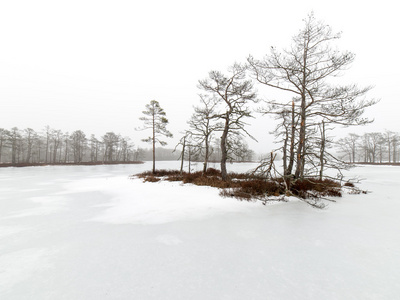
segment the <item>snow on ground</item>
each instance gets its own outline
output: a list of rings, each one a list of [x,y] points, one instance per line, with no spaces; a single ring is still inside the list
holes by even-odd
[[[129,179],[129,175],[150,169],[150,162],[143,165],[35,167],[0,169],[0,299],[235,299],[397,299],[400,292],[400,217],[400,199],[397,186],[400,181],[400,168],[388,166],[357,167],[348,174],[365,178],[360,187],[372,191],[366,195],[346,195],[323,210],[314,209],[300,201],[263,206],[259,203],[250,203],[219,197],[216,189],[166,182],[144,183],[139,179]],[[254,164],[228,165],[231,171],[242,171],[253,168]],[[159,162],[157,168],[178,168],[179,162]]]

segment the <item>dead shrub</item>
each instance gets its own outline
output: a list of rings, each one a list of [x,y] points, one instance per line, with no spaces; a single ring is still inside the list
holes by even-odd
[[[156,170],[154,174],[152,171],[147,171],[140,173],[135,176],[138,176],[140,178],[145,178],[148,176],[162,177],[169,176],[176,176],[180,175],[180,172],[177,170],[165,170],[161,169],[163,170]]]
[[[229,178],[234,179],[241,180],[245,180],[250,179],[248,174],[244,173],[240,173],[230,172],[228,175]]]
[[[192,183],[198,178],[202,176],[202,172],[195,172],[193,173],[188,173],[184,174],[183,179],[183,183]]]
[[[165,170],[161,169],[163,170],[156,170],[154,174],[152,171],[147,171],[137,174],[136,176],[140,177],[138,178],[143,178],[149,176],[162,177],[167,176],[180,175],[180,172],[177,170]]]
[[[336,188],[330,188],[332,189],[328,189],[324,192],[323,196],[342,197],[342,193],[340,189]]]
[[[208,186],[225,189],[226,188],[238,187],[239,185],[238,183],[229,181],[224,181],[220,178],[216,176],[211,176],[209,177],[203,176],[199,177],[197,177],[192,183],[196,185],[203,186]]]
[[[156,171],[153,175],[157,177],[161,177],[174,175],[178,175],[181,173],[177,170],[166,170],[162,169],[160,170],[156,170]]]
[[[333,180],[329,179],[323,179],[323,180],[311,178],[306,178],[308,179],[304,179],[293,181],[290,187],[291,192],[295,195],[303,199],[310,198],[324,197],[325,196],[341,197],[342,195],[341,190],[340,192],[341,187],[339,183]]]
[[[165,180],[170,181],[182,181],[183,177],[182,175],[170,175],[166,177]]]
[[[224,197],[233,197],[239,200],[251,201],[257,198],[261,198],[271,196],[279,196],[285,193],[285,189],[283,185],[275,181],[255,179],[253,180],[239,181],[235,181],[233,186],[220,192],[220,195]]]
[[[252,195],[244,192],[237,189],[224,189],[220,191],[219,195],[223,197],[231,197],[235,198],[239,200],[246,201],[252,201],[254,200]]]
[[[160,178],[156,177],[152,175],[144,177],[144,182],[156,182],[160,181]]]
[[[253,180],[245,181],[241,182],[240,189],[240,191],[256,196],[260,196],[267,195],[267,196],[278,195],[282,194],[284,191],[280,185],[275,182],[271,181],[266,181],[256,179],[258,180]]]
[[[152,176],[152,172],[150,171],[145,171],[147,172],[143,172],[135,175],[138,177],[141,178],[146,178],[148,176]],[[133,176],[135,176],[134,174]]]
[[[208,168],[206,172],[206,173],[203,174],[206,176],[221,176],[221,172],[218,170],[214,168]]]
[[[154,174],[150,171],[144,172],[136,176],[144,178],[144,182],[158,182],[163,178],[168,181],[181,181],[185,184],[189,183],[200,186],[208,186],[222,189],[220,195],[224,197],[233,197],[242,200],[249,201],[253,199],[258,199],[266,197],[286,195],[287,196],[293,196],[305,199],[315,199],[328,196],[335,197],[342,197],[341,186],[337,181],[326,179],[309,178],[296,180],[280,178],[271,179],[267,180],[261,176],[245,173],[228,173],[229,178],[235,180],[224,181],[222,180],[220,171],[209,167],[204,174],[200,171],[192,173],[182,172],[175,170],[157,170]],[[348,182],[343,185],[349,187],[354,187],[353,183]],[[285,189],[287,185],[289,190]]]

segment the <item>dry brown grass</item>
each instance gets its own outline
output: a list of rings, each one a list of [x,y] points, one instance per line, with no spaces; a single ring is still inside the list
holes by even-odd
[[[144,182],[157,182],[161,180],[159,177],[156,177],[152,175],[151,175],[144,177]]]
[[[250,201],[256,199],[260,199],[275,196],[275,197],[288,195],[292,195],[304,199],[331,196],[338,197],[342,196],[341,187],[338,182],[328,179],[321,180],[312,178],[292,181],[288,190],[282,178],[272,179],[266,179],[259,176],[254,176],[249,174],[237,173],[229,173],[229,181],[222,181],[220,170],[209,168],[206,173],[200,171],[192,173],[182,172],[175,170],[157,170],[154,174],[150,171],[136,175],[140,178],[143,178],[145,182],[156,182],[162,179],[168,181],[181,181],[185,184],[189,183],[200,186],[209,186],[222,189],[220,195],[224,197],[234,197],[240,200]]]
[[[329,196],[340,197],[342,196],[341,189],[341,185],[337,182],[333,180],[329,179],[321,179],[323,180],[310,178],[306,179],[298,180],[294,181],[290,187],[290,191],[295,195],[305,199],[312,197],[322,197]]]

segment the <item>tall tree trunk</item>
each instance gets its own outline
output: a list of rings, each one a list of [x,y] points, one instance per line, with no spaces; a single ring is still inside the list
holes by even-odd
[[[58,151],[58,144],[56,140],[54,140],[54,144],[53,155],[53,163],[56,163],[57,149]]]
[[[323,178],[324,165],[325,147],[325,124],[323,120],[322,122],[321,137],[321,141],[320,158],[320,170],[319,177],[321,181]]]
[[[189,143],[188,159],[188,172],[190,175],[191,171],[191,148]]]
[[[396,163],[396,145],[397,144],[393,143],[393,163]]]
[[[12,143],[12,163],[15,164],[16,162],[16,138],[13,138]]]
[[[295,108],[294,99],[292,102],[292,118],[291,133],[290,150],[289,155],[290,155],[289,159],[289,163],[286,176],[287,175],[291,175],[294,163],[295,149],[295,136],[296,132],[295,115]]]
[[[203,166],[203,174],[206,173],[207,169],[209,153],[209,140],[208,135],[205,139],[205,156]]]
[[[284,125],[285,127],[285,135],[283,149],[283,165],[284,173],[283,173],[285,176],[288,175],[288,168],[287,163],[288,165],[287,158],[288,160],[287,149],[288,141],[289,137],[288,128],[285,123]]]
[[[183,144],[181,156],[181,162],[180,173],[182,176],[183,170],[184,161],[185,151],[186,141],[186,137],[185,135],[183,142]]]
[[[305,149],[306,127],[306,88],[307,56],[308,55],[307,42],[305,41],[304,51],[303,56],[302,82],[301,99],[300,127],[299,138],[299,142],[297,154],[297,163],[295,175],[295,178],[303,178],[304,174],[305,155]]]
[[[41,146],[41,141],[39,137],[38,142],[38,160],[39,164],[41,161],[41,157],[40,159],[41,153],[40,149],[41,150],[40,144]]]
[[[225,125],[222,136],[221,137],[221,172],[222,180],[225,181],[227,180],[227,171],[226,167],[227,155],[228,150],[227,149],[227,140],[229,128],[229,117],[227,116],[225,121]]]
[[[3,141],[3,139],[1,139],[0,142],[0,164],[2,161],[1,159],[2,155]]]
[[[30,136],[28,136],[27,141],[27,151],[26,162],[28,163],[30,162],[32,149],[30,148],[32,148],[32,144]]]
[[[99,148],[97,140],[96,142],[95,156],[95,160],[97,163],[98,159],[98,154]]]
[[[295,178],[303,178],[304,174],[304,165],[305,155],[304,157],[305,150],[305,146],[306,128],[305,124],[306,120],[306,112],[305,114],[306,104],[305,95],[303,95],[302,98],[301,103],[300,126],[299,139],[299,143],[297,151],[297,162],[295,174]]]
[[[49,135],[47,134],[46,144],[45,159],[45,163],[49,162],[48,161],[48,156],[49,140]]]
[[[155,135],[155,116],[153,113],[153,128],[152,126],[153,134],[153,140],[152,138],[153,146],[153,174],[155,174],[155,142],[156,144]]]
[[[59,149],[59,157],[58,162],[61,163],[62,161],[62,143],[60,140],[59,144],[60,142]]]

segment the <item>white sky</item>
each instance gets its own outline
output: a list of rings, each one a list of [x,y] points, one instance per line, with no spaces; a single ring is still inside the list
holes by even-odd
[[[317,19],[322,19],[336,31],[343,31],[338,49],[353,51],[356,55],[355,62],[345,77],[349,82],[376,86],[369,96],[382,99],[380,103],[368,111],[368,115],[375,118],[375,123],[364,128],[347,130],[360,132],[389,130],[400,131],[399,107],[400,95],[398,86],[400,77],[399,38],[400,21],[393,1],[308,1],[225,1],[211,0],[195,1],[93,1],[89,0],[69,1],[24,1],[2,1],[0,8],[0,97],[1,109],[0,128],[10,129],[15,126],[21,129],[29,127],[40,132],[46,125],[67,132],[81,129],[88,135],[94,133],[98,138],[109,130],[130,137],[137,143],[148,134],[133,130],[141,125],[139,118],[147,103],[155,98],[165,110],[170,122],[169,130],[177,137],[169,142],[169,147],[174,147],[181,131],[186,128],[186,122],[192,113],[192,106],[198,104],[198,80],[206,77],[211,70],[224,70],[236,61],[244,62],[249,53],[259,58],[268,53],[270,46],[287,46],[303,24],[302,20],[312,9]],[[261,142],[250,146],[258,152],[270,151],[272,138],[268,133],[274,127],[272,119],[259,117],[248,130]],[[269,96],[262,92],[261,98]]]

